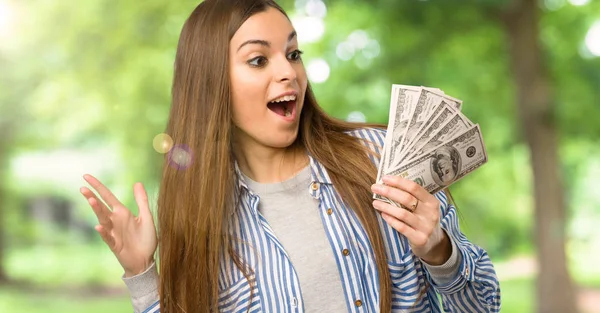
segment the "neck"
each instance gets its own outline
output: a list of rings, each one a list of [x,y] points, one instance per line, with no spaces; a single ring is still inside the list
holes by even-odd
[[[235,155],[241,171],[247,176],[253,180],[260,183],[275,183],[284,181],[292,177],[305,167],[309,161],[305,148],[292,146],[285,148],[278,148],[266,147],[257,143],[237,143],[235,150]]]

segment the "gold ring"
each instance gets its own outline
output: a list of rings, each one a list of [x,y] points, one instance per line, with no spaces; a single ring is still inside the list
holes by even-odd
[[[417,207],[419,203],[419,199],[416,199],[416,203],[411,206],[411,208],[410,212],[413,213],[414,213],[417,208]]]

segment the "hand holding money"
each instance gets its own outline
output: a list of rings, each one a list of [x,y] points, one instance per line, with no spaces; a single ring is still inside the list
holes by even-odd
[[[390,113],[387,132],[378,170],[377,183],[381,185],[383,176],[400,176],[416,183],[432,194],[437,192],[451,185],[482,165],[487,162],[487,154],[479,125],[473,123],[460,112],[462,101],[444,94],[441,90],[432,88],[400,85],[392,85],[392,91]],[[373,198],[401,207],[407,207],[382,195],[374,193]]]
[[[431,265],[441,265],[447,261],[452,251],[449,239],[441,227],[440,220],[440,201],[421,186],[410,180],[395,176],[383,176],[383,184],[374,184],[371,191],[410,209],[404,210],[394,205],[378,200],[373,201],[373,206],[381,213],[383,218],[389,225],[407,238],[415,255]]]

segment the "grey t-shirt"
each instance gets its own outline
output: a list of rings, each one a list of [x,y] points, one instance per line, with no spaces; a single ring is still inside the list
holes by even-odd
[[[311,170],[308,166],[295,176],[283,182],[266,184],[256,182],[247,177],[244,177],[248,186],[260,199],[258,209],[265,219],[286,251],[299,278],[300,286],[306,312],[344,312],[348,310],[346,304],[344,293],[335,258],[318,211],[319,201],[312,197],[308,191],[311,183]]]

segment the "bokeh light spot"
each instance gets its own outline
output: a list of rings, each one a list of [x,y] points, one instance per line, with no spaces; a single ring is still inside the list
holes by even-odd
[[[321,59],[315,59],[310,62],[307,67],[307,70],[310,81],[316,83],[321,83],[325,82],[328,78],[330,74],[330,68],[328,64],[325,60]]]
[[[159,153],[164,154],[170,151],[173,146],[174,142],[172,138],[167,134],[163,133],[159,133],[161,134],[156,135],[153,140],[153,149]]]
[[[587,49],[595,56],[600,56],[600,21],[596,21],[588,31],[588,32],[585,38],[585,41]]]
[[[338,44],[336,50],[336,55],[342,60],[346,61],[351,59],[354,55],[355,51],[354,46],[350,43],[345,41]]]
[[[175,145],[169,153],[169,160],[171,165],[178,169],[186,169],[192,164],[193,160],[193,154],[191,150],[188,146],[184,145]]]
[[[582,6],[587,4],[591,1],[589,0],[569,0],[569,2],[571,5],[578,6]]]
[[[295,0],[294,7],[295,5],[295,10],[297,14],[306,14],[305,9],[309,0]]]
[[[555,11],[561,9],[565,4],[565,0],[545,0],[543,1],[543,5],[547,10],[551,11]]]
[[[306,4],[305,8],[306,14],[310,16],[319,18],[323,18],[326,16],[327,10],[326,6],[324,2],[320,0],[309,0]]]
[[[377,57],[380,53],[380,46],[378,41],[373,39],[372,39],[370,40],[369,40],[366,46],[363,50],[362,52],[365,57],[369,59],[372,59]]]
[[[350,113],[349,113],[346,120],[349,122],[353,122],[364,123],[366,122],[366,117],[362,112],[358,111],[354,111]]]
[[[352,32],[348,37],[348,41],[352,43],[355,48],[360,50],[365,48],[369,42],[369,35],[363,30],[358,29]]]
[[[291,19],[293,25],[297,32],[298,41],[301,43],[311,43],[318,42],[322,37],[325,31],[325,26],[323,21],[321,18],[313,17],[294,17]]]

